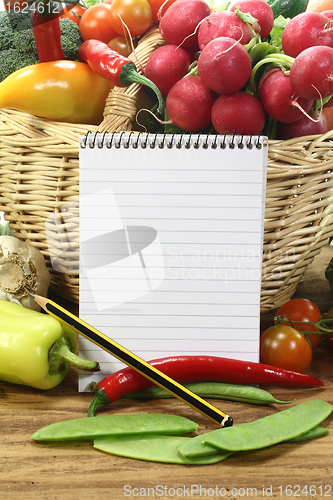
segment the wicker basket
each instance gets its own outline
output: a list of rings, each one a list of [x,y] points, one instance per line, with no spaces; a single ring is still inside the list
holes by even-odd
[[[0,208],[19,238],[37,247],[45,257],[52,276],[51,289],[55,293],[77,304],[79,295],[79,283],[78,266],[73,264],[73,272],[60,273],[52,268],[45,230],[45,220],[53,213],[68,203],[78,200],[79,182],[79,150],[78,139],[89,131],[118,132],[131,130],[137,111],[137,95],[141,85],[134,84],[129,87],[112,90],[106,102],[103,122],[99,127],[53,122],[13,110],[0,110]],[[305,137],[286,141],[269,141],[269,151],[262,273],[261,312],[266,312],[278,307],[293,295],[307,267],[333,235],[333,131],[325,135]],[[142,70],[151,52],[158,46],[164,43],[156,30],[145,37],[137,48],[135,62],[140,61]],[[77,233],[72,239],[78,239]]]

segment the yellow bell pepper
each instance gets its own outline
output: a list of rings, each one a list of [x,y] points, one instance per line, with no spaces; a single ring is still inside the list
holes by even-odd
[[[14,303],[0,300],[0,380],[16,384],[21,384],[40,389],[46,390],[55,387],[65,378],[70,366],[89,371],[96,371],[100,370],[99,363],[81,358],[74,353],[76,346],[76,332],[49,315],[29,309]]]
[[[0,83],[0,108],[11,108],[51,120],[85,124],[98,125],[102,121],[106,98],[113,86],[108,80],[98,75],[85,63],[65,60],[40,63],[25,67],[12,73]]]

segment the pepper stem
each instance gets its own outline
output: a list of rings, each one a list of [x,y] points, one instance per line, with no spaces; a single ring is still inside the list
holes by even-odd
[[[89,385],[89,389],[95,391],[95,395],[89,407],[88,412],[88,417],[94,417],[96,409],[101,405],[110,403],[110,398],[106,395],[105,391],[98,387],[97,383],[92,383]]]
[[[148,87],[152,89],[156,95],[158,100],[158,106],[157,113],[159,117],[163,116],[164,112],[164,103],[163,98],[160,91],[156,85],[150,80],[143,75],[138,73],[135,64],[130,62],[122,66],[120,74],[119,81],[122,85],[127,86],[133,83],[137,83]]]
[[[49,355],[49,371],[51,375],[56,374],[68,368],[68,366],[72,366],[78,369],[95,372],[101,370],[98,362],[93,361],[82,358],[76,355],[71,349],[71,344],[67,336],[63,333],[55,343],[50,350]]]

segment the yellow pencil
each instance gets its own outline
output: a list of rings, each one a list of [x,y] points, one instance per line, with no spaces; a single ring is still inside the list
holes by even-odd
[[[98,346],[129,366],[154,383],[167,391],[216,423],[223,427],[233,426],[233,419],[209,403],[168,376],[105,335],[51,300],[38,295],[32,294],[36,302],[49,314],[71,327]]]

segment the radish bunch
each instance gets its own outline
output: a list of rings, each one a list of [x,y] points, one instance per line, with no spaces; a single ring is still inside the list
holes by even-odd
[[[279,18],[276,24],[271,6],[264,0],[234,0],[227,10],[212,12],[205,0],[176,0],[168,9],[159,24],[160,33],[166,44],[156,49],[148,59],[144,74],[159,87],[166,100],[166,110],[169,123],[184,131],[190,132],[208,129],[219,134],[230,133],[258,135],[263,132],[272,138],[301,135],[328,131],[327,121],[316,110],[322,106],[333,105],[333,11],[322,14],[304,12],[289,20]],[[280,25],[280,44],[271,36]]]

